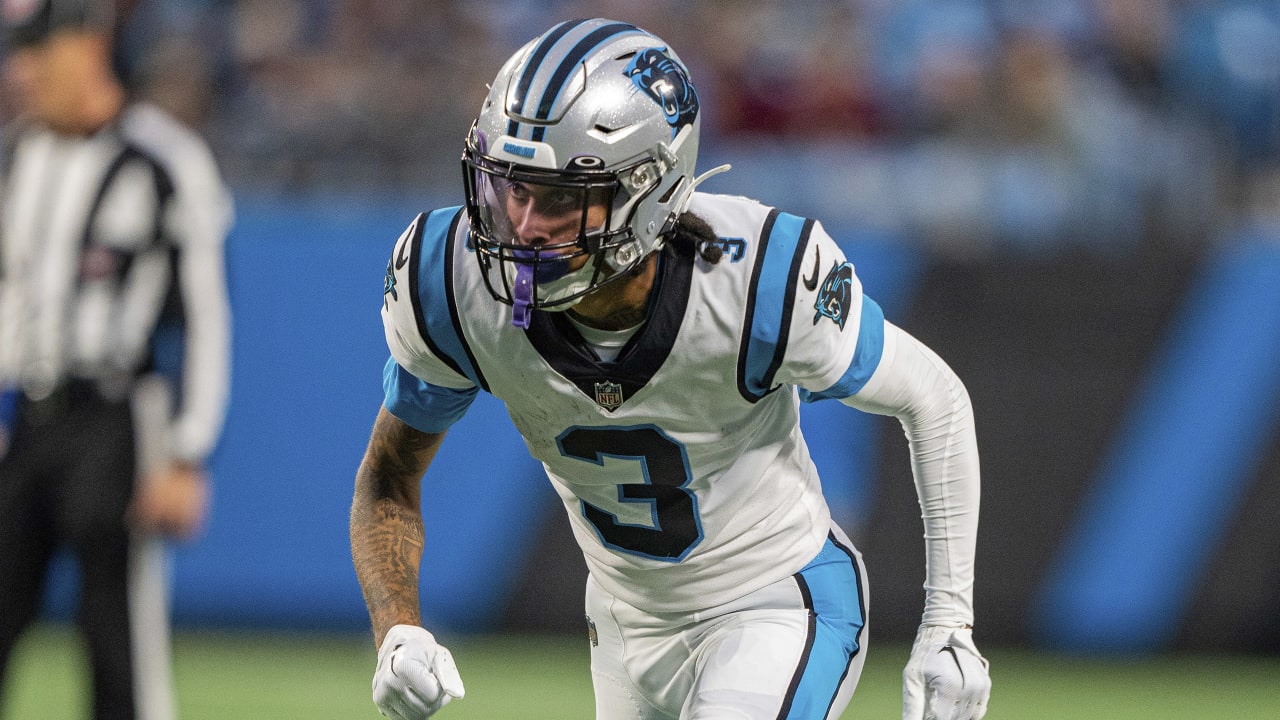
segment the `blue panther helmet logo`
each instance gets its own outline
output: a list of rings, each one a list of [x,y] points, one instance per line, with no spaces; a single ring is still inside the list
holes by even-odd
[[[827,317],[834,321],[842,331],[849,315],[852,302],[852,290],[854,274],[852,264],[846,261],[834,264],[824,281],[815,302],[816,312],[812,323],[816,325],[821,317]]]
[[[685,68],[667,53],[666,48],[648,48],[637,53],[628,65],[625,73],[639,89],[660,105],[666,120],[673,130],[673,138],[682,127],[693,122],[699,111],[698,97]]]

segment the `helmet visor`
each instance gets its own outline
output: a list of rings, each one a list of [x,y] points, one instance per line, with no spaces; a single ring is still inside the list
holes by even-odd
[[[518,168],[504,162],[472,156],[466,162],[468,201],[476,229],[485,243],[520,251],[518,255],[566,258],[599,250],[610,225],[619,187],[614,174],[601,172],[565,172]]]

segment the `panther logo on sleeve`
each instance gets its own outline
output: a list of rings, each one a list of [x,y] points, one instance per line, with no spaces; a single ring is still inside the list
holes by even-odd
[[[854,274],[852,264],[846,261],[834,264],[825,279],[815,302],[816,311],[813,322],[816,326],[821,317],[829,317],[843,331],[851,308],[852,300],[852,290]]]
[[[637,53],[628,66],[625,72],[635,85],[661,106],[666,120],[673,130],[673,138],[683,126],[693,123],[699,111],[699,100],[684,67],[667,53],[665,48],[648,48]]]
[[[389,259],[387,264],[386,273],[384,277],[383,302],[384,309],[388,307],[387,295],[391,295],[391,300],[398,301],[397,282],[394,271],[393,260]]]

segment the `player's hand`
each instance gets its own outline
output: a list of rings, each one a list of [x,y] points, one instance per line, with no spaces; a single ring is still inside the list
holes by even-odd
[[[973,642],[971,628],[922,625],[918,632],[903,676],[904,682],[903,720],[980,720],[985,715],[991,687],[987,661],[979,652]]]
[[[386,635],[379,652],[377,666],[373,680],[373,701],[383,715],[394,720],[421,720],[431,716],[454,699],[461,699],[464,695],[464,687],[450,651],[437,643],[433,635],[422,627],[401,624],[393,627]]]

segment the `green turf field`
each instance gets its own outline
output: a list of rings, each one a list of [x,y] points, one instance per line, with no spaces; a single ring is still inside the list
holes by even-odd
[[[1274,720],[1280,717],[1280,658],[1238,658],[1175,656],[1143,661],[1056,658],[1032,653],[990,650],[995,688],[989,720],[1179,720]],[[283,634],[183,632],[175,639],[176,681],[182,720],[374,720],[379,717],[368,696],[374,657],[371,643],[364,637]],[[437,715],[444,720],[568,720],[593,717],[585,647],[578,638],[444,638],[453,651],[467,686],[467,697]],[[82,686],[86,670],[75,636],[63,628],[46,626],[29,633],[17,650],[0,718],[11,720],[70,720],[85,717]],[[845,718],[889,719],[900,716],[899,673],[908,649],[897,646],[873,648],[857,695]]]

